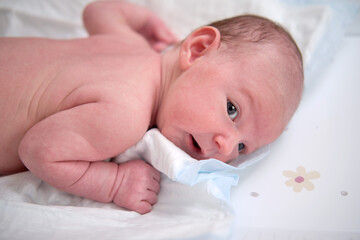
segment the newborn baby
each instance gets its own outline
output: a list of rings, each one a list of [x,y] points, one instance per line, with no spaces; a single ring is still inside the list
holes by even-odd
[[[120,164],[104,160],[118,155],[137,143],[150,128],[158,128],[165,137],[192,157],[198,160],[212,158],[227,162],[241,154],[247,154],[275,140],[282,132],[294,113],[300,100],[303,86],[303,71],[301,54],[291,36],[281,27],[266,19],[255,16],[239,16],[198,28],[179,43],[162,21],[147,9],[121,1],[103,1],[92,3],[85,8],[83,16],[85,26],[90,36],[84,39],[60,40],[33,38],[0,38],[0,114],[2,136],[0,140],[0,174],[13,174],[27,169],[41,179],[57,188],[70,193],[103,202],[113,202],[119,206],[142,213],[150,212],[160,189],[160,173],[140,158]],[[173,43],[175,46],[163,54],[158,53]]]

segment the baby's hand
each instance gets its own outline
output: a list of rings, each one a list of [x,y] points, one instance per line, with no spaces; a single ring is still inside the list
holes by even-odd
[[[148,9],[125,1],[96,1],[89,4],[85,9],[83,14],[84,24],[90,35],[99,34],[113,34],[117,33],[124,34],[123,27],[124,25],[128,25],[132,29],[143,36],[149,43],[153,49],[160,52],[170,45],[177,43],[177,38],[172,33],[161,19]]]
[[[144,26],[140,29],[137,31],[144,37],[145,37],[153,49],[159,52],[160,52],[165,49],[170,45],[174,44],[177,42],[177,38],[175,36],[160,18],[159,18],[154,14],[150,14],[148,20]]]
[[[160,182],[161,176],[159,172],[154,168],[152,166],[141,160],[132,160],[119,165],[119,177],[122,177],[121,183],[113,201],[117,205],[135,211],[141,214],[149,213],[152,209],[152,207],[157,201],[157,195],[160,190]]]

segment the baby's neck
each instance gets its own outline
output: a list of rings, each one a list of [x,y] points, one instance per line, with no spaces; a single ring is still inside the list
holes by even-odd
[[[155,100],[151,121],[151,126],[155,126],[157,118],[158,111],[162,103],[162,101],[168,90],[173,83],[178,77],[181,73],[178,60],[179,58],[179,51],[177,46],[168,50],[162,54],[161,59],[161,72],[160,81],[156,91]]]

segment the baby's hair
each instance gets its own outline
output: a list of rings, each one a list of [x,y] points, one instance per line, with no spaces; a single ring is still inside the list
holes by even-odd
[[[300,51],[296,43],[292,37],[283,27],[268,19],[260,16],[252,15],[242,15],[226,19],[209,24],[209,26],[213,26],[219,30],[221,35],[221,42],[226,45],[229,45],[230,48],[234,46],[238,46],[243,43],[275,44],[277,43],[281,44],[285,44],[288,48],[295,56],[301,68],[301,73],[303,67],[302,60],[302,56]]]
[[[282,26],[277,24],[269,19],[260,16],[252,15],[241,15],[235,17],[226,19],[209,24],[209,26],[213,26],[219,30],[221,34],[221,40],[225,42],[231,42],[236,39],[236,41],[250,42],[257,43],[271,43],[274,41],[282,39],[286,41],[291,44],[294,49],[300,60],[302,60],[301,54],[299,49],[296,43],[291,36]]]

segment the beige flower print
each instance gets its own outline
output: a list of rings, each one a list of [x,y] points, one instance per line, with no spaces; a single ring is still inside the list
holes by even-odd
[[[285,183],[288,186],[293,188],[293,191],[298,193],[302,191],[303,188],[308,189],[306,190],[312,191],[314,188],[314,184],[310,181],[313,179],[319,178],[320,176],[319,172],[315,171],[312,171],[307,173],[304,167],[303,166],[299,166],[298,168],[297,166],[296,172],[290,171],[283,171],[283,175],[289,178]]]

